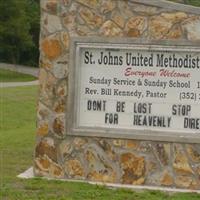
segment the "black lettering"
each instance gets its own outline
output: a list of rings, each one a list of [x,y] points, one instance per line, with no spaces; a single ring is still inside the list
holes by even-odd
[[[152,107],[152,103],[134,103],[134,110],[133,108],[134,112],[135,113],[139,113],[148,114],[146,113],[150,114],[151,112]]]
[[[105,124],[116,124],[114,125],[118,124],[118,114],[116,113],[105,113]]]
[[[117,102],[116,107],[116,112],[125,112],[125,102]]]
[[[88,100],[87,103],[87,110],[92,111],[90,110],[95,111],[105,111],[106,109],[106,101],[105,100],[101,101],[103,100],[97,100],[91,101],[93,100]]]
[[[84,60],[85,64],[88,64],[90,59],[89,58],[89,52],[87,50],[85,53],[85,59]]]
[[[184,118],[184,128],[194,129],[195,130],[199,130],[200,128],[200,119],[198,118]]]
[[[90,100],[88,100],[87,105],[87,110],[91,110],[92,101]]]
[[[172,107],[172,115],[184,116],[188,116],[191,110],[191,105],[183,105],[179,104],[179,105],[174,104]]]

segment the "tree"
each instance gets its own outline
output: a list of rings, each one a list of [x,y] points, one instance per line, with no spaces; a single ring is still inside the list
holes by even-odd
[[[29,33],[31,36],[33,44],[32,48],[27,49],[22,56],[21,60],[23,60],[24,54],[26,55],[25,57],[29,58],[28,61],[30,62],[26,64],[33,65],[37,65],[38,67],[39,53],[39,41],[40,23],[40,14],[39,10],[40,10],[39,4],[39,0],[26,0],[26,11],[28,20],[30,27]]]
[[[195,6],[200,7],[200,0],[168,0],[171,1],[178,3],[181,3],[189,5],[191,5]]]
[[[200,6],[200,1],[198,0],[184,0],[185,3],[188,4],[195,6]]]
[[[38,54],[39,22],[39,3],[33,0],[0,0],[0,57],[0,61],[12,63],[26,64],[37,65],[39,52]]]

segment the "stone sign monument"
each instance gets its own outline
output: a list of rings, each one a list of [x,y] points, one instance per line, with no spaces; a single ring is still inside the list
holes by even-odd
[[[35,150],[34,169],[35,175],[62,179],[71,179],[110,183],[167,187],[191,189],[200,189],[200,78],[200,9],[192,7],[160,0],[46,0],[41,0],[40,79],[40,91],[37,116],[37,142]]]

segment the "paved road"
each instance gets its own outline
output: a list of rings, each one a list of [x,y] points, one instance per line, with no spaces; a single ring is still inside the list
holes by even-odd
[[[7,69],[13,71],[20,72],[18,73],[28,74],[33,76],[38,77],[39,73],[39,68],[32,67],[26,66],[16,65],[4,63],[0,63],[0,69]]]
[[[3,63],[0,63],[0,69],[7,69],[13,71],[20,72],[18,73],[28,74],[34,76],[38,78],[39,70],[39,68],[30,67],[26,66],[15,65]],[[36,81],[24,82],[0,82],[0,88],[13,87],[25,86],[38,85],[39,83],[39,82],[37,79]]]
[[[0,82],[0,88],[14,87],[25,86],[38,85],[39,83],[39,82],[37,79],[36,81],[24,82]]]

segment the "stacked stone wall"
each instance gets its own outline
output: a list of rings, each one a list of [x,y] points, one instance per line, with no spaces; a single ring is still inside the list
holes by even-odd
[[[200,189],[200,144],[194,144],[146,141],[122,139],[87,137],[75,137],[66,135],[65,118],[68,92],[69,60],[69,55],[71,44],[70,39],[76,36],[91,37],[89,36],[132,38],[141,38],[145,40],[172,40],[176,45],[176,41],[200,42],[200,15],[190,13],[180,9],[169,10],[167,7],[155,6],[136,3],[131,0],[41,0],[41,22],[40,55],[39,96],[37,115],[37,141],[35,149],[34,169],[36,176],[44,176],[54,178],[65,178],[94,181],[139,185],[161,186],[194,189]]]

